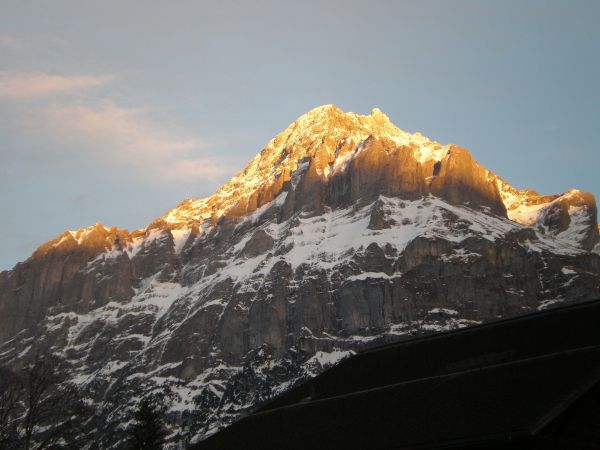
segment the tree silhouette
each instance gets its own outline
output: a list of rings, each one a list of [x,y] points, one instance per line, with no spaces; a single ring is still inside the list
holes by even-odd
[[[162,450],[165,438],[167,433],[160,419],[158,413],[151,407],[149,399],[143,399],[140,404],[138,409],[135,414],[135,422],[129,430],[128,448],[131,450]]]
[[[81,401],[75,388],[67,383],[67,375],[58,358],[50,355],[42,356],[38,352],[29,365],[15,372],[6,367],[0,367],[0,449],[42,449],[53,448],[60,443],[61,448],[77,448],[82,424],[92,413]]]
[[[23,386],[18,376],[6,367],[0,367],[0,448],[5,449],[18,445],[17,438],[19,431],[18,427],[21,418],[22,410],[21,402],[23,395]]]

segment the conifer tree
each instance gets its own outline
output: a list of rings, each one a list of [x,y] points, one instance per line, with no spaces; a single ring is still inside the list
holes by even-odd
[[[162,450],[167,433],[156,410],[151,407],[149,399],[143,399],[140,404],[138,409],[135,414],[135,422],[129,430],[129,435],[128,448],[131,450]]]

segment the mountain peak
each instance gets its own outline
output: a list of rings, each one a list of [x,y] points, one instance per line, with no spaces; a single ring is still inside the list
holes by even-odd
[[[351,112],[345,112],[332,103],[314,108],[294,121],[291,125],[278,136],[286,136],[310,133],[308,134],[318,135],[324,132],[341,131],[349,132],[355,130],[361,130],[370,134],[386,134],[392,137],[406,139],[410,134],[403,131],[393,125],[387,116],[378,108],[373,108],[370,115],[362,115]]]
[[[373,119],[383,123],[390,122],[390,121],[387,115],[382,112],[379,108],[375,107],[376,108],[373,108],[370,115]]]
[[[208,220],[214,224],[223,217],[233,218],[247,216],[258,210],[260,214],[277,204],[281,219],[299,211],[316,212],[356,202],[375,198],[379,195],[396,195],[408,198],[417,198],[431,194],[457,205],[468,205],[472,208],[486,210],[520,223],[529,224],[535,223],[538,211],[560,196],[542,196],[533,192],[517,190],[475,161],[468,150],[454,145],[442,145],[418,133],[409,133],[397,128],[379,108],[373,108],[368,116],[345,111],[332,104],[317,107],[302,115],[276,136],[251,160],[247,166],[209,198],[184,201],[156,222],[157,227],[165,225],[171,229],[187,229]],[[561,204],[585,205],[591,211],[595,201],[573,190],[569,195],[561,199]],[[568,221],[568,206],[561,216],[561,230]],[[589,242],[595,241],[595,230]]]
[[[323,104],[325,105],[318,106],[310,110],[301,117],[308,116],[313,116],[311,117],[327,114],[333,115],[334,114],[345,114],[340,108],[333,104]]]
[[[302,123],[324,121],[332,121],[347,120],[352,121],[357,120],[366,126],[379,124],[380,125],[389,124],[399,131],[391,122],[386,114],[382,112],[380,108],[376,107],[372,109],[370,115],[362,115],[352,112],[346,112],[333,104],[325,104],[312,109],[298,118],[294,123]]]
[[[245,169],[236,175],[209,198],[197,200],[187,200],[161,218],[171,226],[187,226],[193,222],[201,222],[206,219],[216,220],[226,214],[236,216],[251,212],[272,200],[281,193],[285,183],[290,182],[294,185],[309,160],[313,162],[317,177],[324,179],[344,169],[358,155],[369,140],[388,142],[390,148],[409,148],[421,164],[438,160],[446,154],[449,148],[427,138],[418,133],[414,134],[399,130],[379,108],[373,108],[369,116],[345,111],[332,104],[327,104],[315,108],[302,115],[267,143],[264,149],[252,159]]]

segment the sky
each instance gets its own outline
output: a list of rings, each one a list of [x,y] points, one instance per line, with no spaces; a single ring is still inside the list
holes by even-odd
[[[66,230],[85,227],[98,222],[131,230],[143,227],[184,199],[208,196],[238,171],[274,136],[299,116],[316,106],[332,103],[347,111],[368,114],[374,106],[381,108],[398,127],[411,133],[417,131],[443,144],[454,143],[469,148],[478,161],[519,188],[532,188],[542,193],[559,193],[575,187],[600,196],[600,26],[600,1],[370,1],[338,0],[268,1],[52,1],[0,0],[0,271],[26,259],[41,244]]]

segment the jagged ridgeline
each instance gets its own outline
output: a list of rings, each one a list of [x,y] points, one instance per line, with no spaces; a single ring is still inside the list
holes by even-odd
[[[412,335],[467,326],[570,302],[578,302],[600,297],[600,263],[596,204],[593,195],[575,190],[559,195],[544,195],[514,187],[478,163],[466,149],[399,130],[379,109],[364,117],[329,105],[308,112],[275,137],[244,169],[209,198],[187,200],[145,228],[131,232],[98,224],[83,230],[67,231],[39,248],[28,260],[0,274],[0,363],[18,369],[38,354],[54,354],[68,369],[68,379],[95,413],[82,432],[94,437],[95,446],[104,448],[124,442],[128,425],[142,396],[158,401],[174,447],[213,432],[257,404],[314,375],[357,349],[402,339]]]

